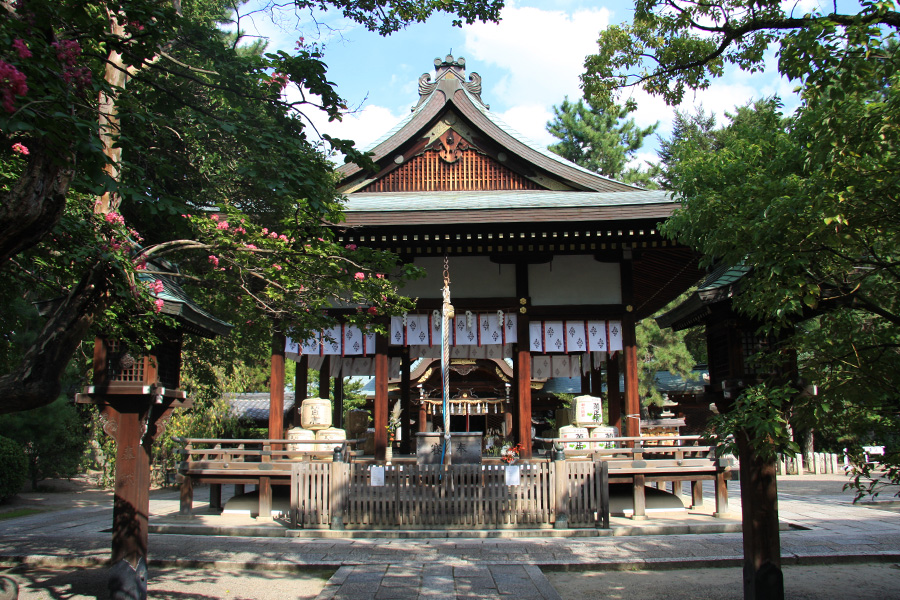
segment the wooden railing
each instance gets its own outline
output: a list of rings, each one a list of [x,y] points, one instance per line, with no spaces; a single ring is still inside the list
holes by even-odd
[[[291,485],[291,524],[307,528],[387,528],[420,529],[439,527],[476,528],[530,527],[607,527],[609,522],[608,483],[632,483],[635,519],[645,516],[645,484],[650,483],[691,481],[693,507],[702,504],[702,480],[714,480],[716,492],[716,515],[727,513],[728,460],[715,457],[715,447],[701,444],[696,435],[676,438],[585,438],[583,442],[599,441],[633,445],[629,447],[575,450],[553,453],[549,459],[522,460],[513,471],[504,463],[490,461],[480,465],[426,465],[404,460],[388,464],[362,460],[350,448],[355,442],[326,442],[338,451],[286,449],[326,443],[318,441],[185,439],[179,471],[182,484],[182,514],[191,514],[194,483],[211,483],[211,505],[225,483],[258,485],[260,490],[259,515],[268,515],[271,508],[271,485]],[[535,438],[554,446],[570,440]]]

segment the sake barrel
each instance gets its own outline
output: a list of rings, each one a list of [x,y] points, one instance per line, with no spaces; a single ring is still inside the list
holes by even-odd
[[[590,429],[590,437],[595,438],[611,438],[618,437],[619,433],[617,428],[612,426],[594,427]],[[616,443],[612,441],[607,442],[592,442],[592,448],[597,449],[616,448]]]
[[[315,430],[326,429],[332,425],[332,412],[330,400],[319,398],[306,398],[301,405],[301,426],[306,429]]]
[[[584,427],[570,426],[559,427],[559,437],[566,440],[578,440],[588,437],[588,429]],[[572,450],[588,450],[588,444],[584,442],[573,441],[563,443],[565,449]]]
[[[318,430],[315,435],[315,439],[318,441],[338,441],[342,442],[346,440],[346,433],[344,429],[341,429],[329,427],[329,428]],[[315,449],[319,452],[332,451],[336,448],[340,448],[341,444],[317,444]]]
[[[588,395],[583,395],[575,398],[575,424],[582,426],[598,426],[602,425],[602,398]]]
[[[316,435],[314,431],[299,427],[295,427],[287,431],[287,440],[316,440]],[[311,451],[315,449],[315,444],[287,444],[287,450],[292,451],[299,451],[304,450]]]

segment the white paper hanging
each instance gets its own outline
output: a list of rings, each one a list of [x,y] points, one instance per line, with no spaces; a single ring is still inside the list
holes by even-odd
[[[587,322],[587,330],[589,349],[591,351],[607,351],[606,321],[600,321],[592,320]]]
[[[391,316],[390,343],[392,345],[405,345],[405,334],[404,319],[400,316]]]
[[[317,355],[310,355],[308,358],[308,368],[314,370],[320,370],[321,367],[324,361],[324,357],[320,355],[316,354]]]
[[[355,358],[351,359],[344,359],[350,361],[349,368],[345,368],[344,372],[352,376],[374,376],[374,361],[370,358]]]
[[[517,314],[513,313],[509,313],[505,315],[505,343],[510,344],[517,343],[518,339],[517,338],[518,331],[517,330]]]
[[[546,379],[552,376],[552,368],[550,356],[546,355],[536,355],[532,357],[532,378],[537,379]]]
[[[376,334],[373,332],[364,332],[364,355],[372,355],[375,353],[376,343]]]
[[[585,321],[565,321],[566,343],[567,352],[572,353],[579,353],[587,350],[587,343]]]
[[[532,353],[540,353],[544,352],[543,333],[543,324],[539,321],[533,321],[529,323],[529,348]]]
[[[343,364],[344,359],[334,356],[330,359],[329,368],[329,377],[336,378],[341,376]]]
[[[544,352],[565,352],[566,345],[565,342],[565,332],[562,321],[544,321]]]
[[[467,324],[467,319],[465,315],[459,315],[454,318],[455,340],[455,345],[461,346],[466,345],[476,345],[478,342],[478,331],[476,323],[473,322],[473,326],[470,328]]]
[[[503,343],[503,320],[498,317],[497,313],[485,313],[480,315],[481,339],[481,345],[499,345]]]
[[[323,354],[328,355],[341,355],[341,345],[343,334],[341,325],[338,325],[333,327],[325,329],[323,332],[322,339]]]
[[[622,325],[621,321],[609,321],[609,344],[608,351],[612,352],[621,351],[623,350],[623,346]]]
[[[570,355],[555,355],[551,357],[551,371],[553,377],[566,378],[572,377],[572,363]]]
[[[429,345],[430,341],[429,336],[430,332],[428,315],[407,315],[406,341],[408,345]]]
[[[364,354],[364,349],[363,336],[362,332],[358,326],[348,324],[344,326],[343,343],[343,354],[346,356],[358,356]]]
[[[306,340],[305,339],[301,345],[301,353],[308,356],[317,356],[321,354],[321,347],[320,340],[318,335],[314,335]]]
[[[401,363],[402,363],[401,358],[397,357],[390,359],[389,368],[389,378],[394,379],[399,379],[400,375]]]
[[[474,359],[478,359],[487,358],[487,347],[483,346],[468,346],[468,357]]]

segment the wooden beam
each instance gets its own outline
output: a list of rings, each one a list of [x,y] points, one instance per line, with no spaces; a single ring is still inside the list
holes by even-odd
[[[324,399],[330,399],[330,374],[329,376],[331,356],[325,356],[319,371],[318,397]]]
[[[300,410],[302,402],[308,396],[308,371],[309,359],[307,355],[302,355],[296,363],[295,384],[295,402],[290,421],[292,425],[299,427],[301,424]]]
[[[622,317],[623,339],[625,403],[625,435],[631,437],[640,437],[640,403],[638,383],[638,369],[636,339],[636,324],[633,303],[633,262],[627,257],[621,264],[621,282],[623,302],[626,306]]]
[[[523,458],[532,458],[531,421],[531,353],[527,342],[528,338],[528,319],[525,314],[520,314],[518,321],[518,336],[519,342],[516,346],[515,372],[517,407],[516,413],[517,417],[516,421],[517,429],[516,434],[517,442],[523,447],[519,455]]]
[[[411,392],[410,387],[411,383],[410,378],[411,363],[409,347],[403,347],[401,355],[401,385],[400,389],[401,423],[401,434],[400,450],[401,454],[411,454],[413,450],[412,442],[411,411]]]

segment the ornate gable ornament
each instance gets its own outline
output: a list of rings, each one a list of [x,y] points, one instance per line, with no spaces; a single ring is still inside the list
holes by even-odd
[[[457,59],[448,54],[444,59],[434,58],[435,71],[433,81],[430,73],[423,73],[418,80],[418,85],[420,97],[416,105],[412,107],[411,111],[415,111],[434,91],[442,80],[449,80],[456,79],[461,87],[471,94],[479,103],[489,110],[490,106],[484,104],[480,96],[482,91],[481,76],[473,71],[466,81],[465,68],[465,60],[462,56]]]

